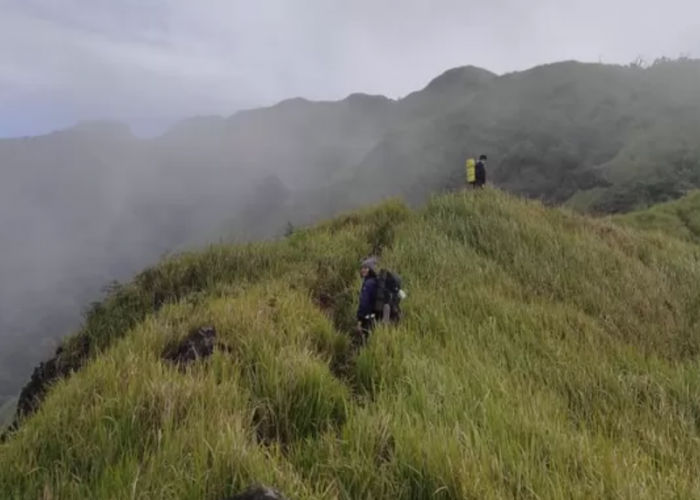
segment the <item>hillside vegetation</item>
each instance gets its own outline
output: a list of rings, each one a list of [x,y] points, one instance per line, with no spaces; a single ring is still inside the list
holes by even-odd
[[[147,141],[135,137],[126,125],[111,122],[81,123],[75,127],[38,137],[0,140],[0,239],[6,242],[0,260],[0,406],[15,395],[28,376],[28,368],[41,361],[55,342],[78,326],[82,311],[112,280],[126,281],[144,267],[157,263],[162,255],[186,245],[199,246],[209,238],[218,239],[222,225],[249,239],[269,237],[288,222],[284,213],[291,194],[310,189],[322,192],[341,173],[356,166],[390,129],[398,124],[437,115],[452,103],[466,100],[496,76],[484,69],[453,70],[430,84],[426,92],[418,91],[407,97],[401,107],[386,97],[356,93],[338,101],[314,102],[301,98],[285,100],[273,106],[241,111],[229,117],[198,117],[185,120],[163,135]],[[323,216],[324,207],[319,203],[312,206],[314,220]],[[234,215],[243,225],[225,222]]]
[[[697,498],[700,494],[700,405],[697,396],[700,386],[698,319],[700,312],[700,250],[694,245],[556,209],[491,189],[434,197],[417,212],[396,201],[346,214],[275,242],[221,247],[175,256],[147,270],[92,309],[84,329],[66,343],[57,363],[79,367],[85,354],[90,361],[75,374],[55,384],[39,409],[0,445],[0,497],[16,499],[220,499],[258,480],[299,499],[498,499],[511,498],[578,499],[605,498],[648,499]],[[380,253],[383,264],[405,277],[405,321],[397,328],[380,328],[356,355],[348,339],[359,285],[358,264],[368,253]],[[219,347],[211,357],[178,369],[162,356],[189,331],[204,327],[215,327]]]
[[[323,188],[311,187],[291,196],[272,216],[267,212],[260,225],[257,218],[237,217],[233,224],[226,224],[233,241],[282,233],[286,223],[307,224],[326,216],[373,203],[390,196],[402,197],[415,206],[425,201],[432,193],[463,186],[465,180],[464,163],[467,156],[489,155],[488,178],[496,187],[553,204],[566,203],[582,212],[620,213],[681,197],[687,190],[700,187],[700,61],[685,59],[672,60],[661,58],[648,67],[561,62],[499,76],[491,75],[471,66],[446,72],[420,91],[394,103],[394,116],[400,117],[355,166],[339,170]],[[404,110],[419,109],[421,114],[414,116]]]
[[[700,191],[694,191],[677,200],[655,205],[649,208],[633,211],[626,214],[617,215],[613,217],[614,221],[642,229],[657,231],[690,242],[700,243]]]
[[[398,197],[417,207],[435,192],[463,186],[465,157],[489,154],[488,178],[495,186],[552,204],[565,203],[582,211],[618,213],[677,198],[690,189],[700,187],[700,61],[660,59],[647,67],[560,62],[500,76],[473,65],[450,69],[402,99],[356,93],[337,101],[314,102],[299,97],[270,106],[238,112],[231,117],[198,117],[185,120],[163,135],[146,141],[133,136],[127,126],[111,123],[88,123],[40,137],[0,140],[0,239],[5,242],[0,257],[0,405],[14,397],[35,364],[50,352],[57,340],[79,326],[81,312],[113,280],[126,281],[142,268],[155,264],[164,253],[218,239],[223,232],[227,241],[251,241],[283,235],[289,226],[305,225],[391,197]]]
[[[88,123],[39,137],[0,140],[0,239],[4,242],[0,263],[0,406],[20,389],[32,367],[50,352],[50,346],[79,325],[82,310],[113,280],[126,281],[144,267],[156,264],[162,255],[186,243],[202,244],[209,232],[237,213],[250,223],[278,210],[293,189],[322,187],[333,172],[358,162],[387,128],[393,101],[383,97],[355,95],[338,102],[312,102],[301,99],[285,101],[274,106],[241,112],[229,118],[199,118],[183,121],[165,135],[146,141],[133,136],[127,126],[110,123]]]

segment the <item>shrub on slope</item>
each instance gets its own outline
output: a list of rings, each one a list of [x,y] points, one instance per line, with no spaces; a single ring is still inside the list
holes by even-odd
[[[614,221],[642,229],[659,231],[670,236],[693,242],[700,242],[700,191],[693,191],[682,198],[674,201],[655,205],[649,208],[614,216]]]
[[[700,304],[699,251],[695,246],[511,198],[503,193],[488,190],[434,198],[424,209],[409,214],[394,204],[340,218],[268,245],[220,248],[167,261],[124,289],[142,298],[127,308],[114,297],[103,306],[102,319],[88,324],[86,331],[100,347],[84,369],[53,387],[43,405],[0,449],[0,491],[5,498],[34,499],[41,493],[50,498],[220,498],[256,480],[274,485],[293,498],[499,498],[685,498],[700,495],[700,451],[695,443],[700,436],[697,316]],[[368,346],[353,358],[343,333],[352,323],[357,263],[377,243],[383,243],[384,263],[404,276],[408,293],[405,322],[396,329],[378,329]],[[214,325],[226,347],[183,373],[160,359],[165,346],[203,324]],[[106,328],[121,318],[120,328]]]

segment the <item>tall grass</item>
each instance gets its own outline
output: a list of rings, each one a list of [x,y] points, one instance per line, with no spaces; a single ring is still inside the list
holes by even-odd
[[[655,205],[649,208],[614,216],[613,219],[617,222],[626,224],[637,228],[655,231],[687,241],[700,243],[700,191],[694,190],[679,199],[672,201]]]
[[[43,405],[0,450],[0,497],[16,499],[219,499],[255,481],[270,483],[294,498],[363,499],[481,499],[700,498],[700,382],[698,318],[700,307],[700,255],[695,246],[557,210],[489,190],[434,198],[423,210],[410,213],[395,202],[341,217],[278,242],[261,245],[216,248],[175,258],[149,271],[97,309],[83,332],[98,345],[84,369],[53,387]],[[377,329],[368,346],[355,355],[345,331],[353,324],[358,261],[372,250],[381,250],[383,264],[401,273],[408,293],[402,325]],[[166,346],[202,325],[213,325],[226,348],[183,372],[159,359]]]

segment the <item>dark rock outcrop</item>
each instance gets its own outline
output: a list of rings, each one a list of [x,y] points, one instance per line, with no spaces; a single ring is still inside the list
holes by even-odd
[[[212,326],[206,326],[192,331],[180,342],[166,348],[162,356],[165,360],[184,366],[193,362],[199,359],[208,358],[213,354],[216,343],[216,329]]]
[[[223,500],[287,500],[287,498],[280,492],[272,488],[262,485],[253,485],[243,492],[235,496],[227,498]]]
[[[0,442],[6,441],[12,433],[19,428],[21,420],[31,415],[37,411],[52,384],[61,379],[69,377],[72,373],[80,370],[90,355],[90,337],[86,335],[80,335],[68,346],[63,345],[57,348],[55,355],[47,361],[43,362],[33,371],[30,381],[23,389],[19,397],[16,413],[12,422],[0,436]],[[192,331],[180,342],[173,346],[168,347],[163,354],[163,359],[173,362],[183,367],[197,359],[206,358],[212,355],[215,347],[216,339],[216,329],[212,326],[206,326]],[[223,350],[231,351],[227,347]]]
[[[14,419],[7,429],[0,436],[0,442],[4,442],[12,432],[19,428],[20,420],[29,416],[36,412],[52,384],[60,379],[69,377],[72,372],[80,370],[90,354],[90,338],[86,335],[81,335],[72,342],[69,347],[62,345],[58,347],[53,357],[37,366],[32,373],[29,383],[25,385],[20,394]]]

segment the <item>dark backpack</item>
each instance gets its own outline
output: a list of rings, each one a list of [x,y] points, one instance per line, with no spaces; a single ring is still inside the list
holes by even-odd
[[[401,289],[401,279],[398,274],[382,269],[377,276],[377,285],[376,300],[374,309],[375,315],[380,321],[384,313],[384,307],[388,304],[390,316],[389,319],[392,321],[399,321],[401,312],[399,307],[400,299],[399,292]]]

